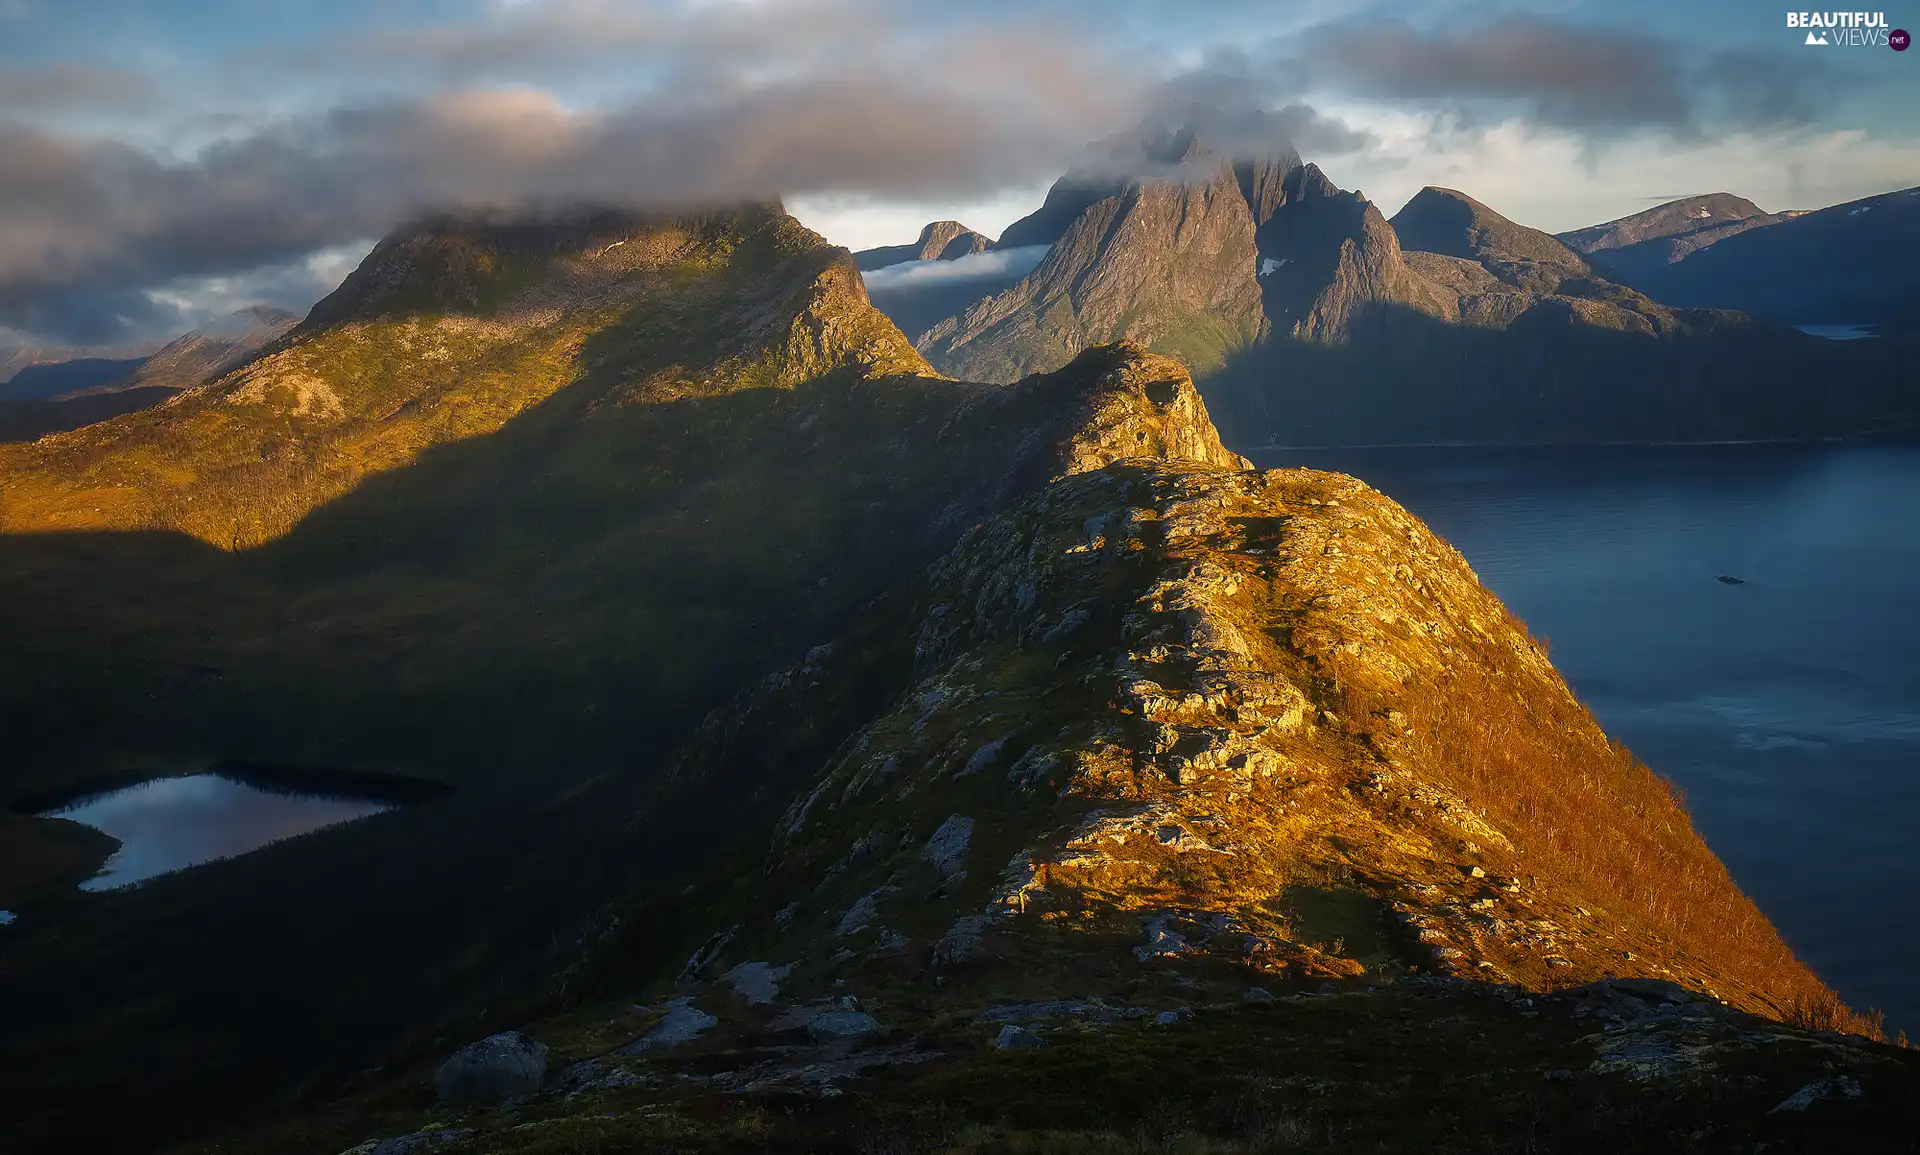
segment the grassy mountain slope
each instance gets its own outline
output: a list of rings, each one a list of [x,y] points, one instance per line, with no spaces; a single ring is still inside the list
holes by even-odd
[[[633,358],[620,369],[671,377],[687,353],[721,364],[662,389],[711,393],[715,380],[753,384],[791,383],[847,362],[881,372],[911,372],[923,366],[881,317],[848,311],[863,300],[853,274],[790,218],[745,210],[683,222],[590,212],[553,224],[432,222],[382,243],[336,293],[320,303],[284,348],[166,406],[28,445],[0,448],[0,470],[14,478],[0,502],[0,530],[172,529],[226,548],[251,546],[281,536],[310,510],[349,491],[367,477],[414,461],[427,447],[484,435],[582,376],[588,338],[600,341],[592,356]]]
[[[1302,471],[1243,471],[1210,449],[1114,459],[1137,432],[1165,444],[1164,421],[1205,422],[1182,374],[1142,357],[1128,370],[1144,387],[1097,452],[964,535],[951,552],[841,635],[713,713],[673,760],[671,795],[791,799],[758,848],[712,869],[661,942],[658,897],[623,903],[555,985],[567,993],[526,1029],[556,1049],[549,1090],[491,1110],[431,1105],[426,1057],[324,1109],[194,1151],[338,1150],[372,1135],[409,1133],[453,1154],[523,1150],[1331,1151],[1745,1149],[1814,1135],[1863,1150],[1898,1150],[1920,1080],[1912,1055],[1819,1028],[1869,1029],[1799,964],[1700,841],[1668,786],[1605,738],[1535,644],[1451,550],[1395,504],[1348,477]],[[1863,1101],[1807,1117],[1766,1111],[1811,1081],[1838,1077],[1867,1086]],[[652,1032],[682,1021],[699,1029],[678,1044]],[[1027,1050],[997,1051],[991,1043],[1010,1024]],[[1175,442],[1213,444],[1195,427]]]

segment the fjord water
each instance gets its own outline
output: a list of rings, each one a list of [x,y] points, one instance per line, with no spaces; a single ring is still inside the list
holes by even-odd
[[[170,871],[243,854],[273,842],[392,809],[391,801],[270,789],[215,773],[178,777],[163,777],[86,798],[49,812],[50,816],[69,819],[100,829],[123,843],[98,874],[82,883],[82,890],[99,891],[127,886]]]
[[[1260,466],[1304,465],[1353,473],[1404,504],[1463,553],[1489,588],[1551,646],[1552,659],[1611,735],[1684,788],[1698,829],[1798,953],[1854,1006],[1884,1009],[1889,1025],[1919,1035],[1920,865],[1912,834],[1920,824],[1920,446],[1726,446],[1632,449],[1410,449],[1277,451],[1253,454]]]

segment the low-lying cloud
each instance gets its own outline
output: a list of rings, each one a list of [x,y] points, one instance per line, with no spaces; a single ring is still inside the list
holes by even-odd
[[[883,267],[863,273],[865,284],[870,294],[899,293],[979,280],[1009,278],[1023,275],[1037,266],[1049,250],[1049,245],[1030,245],[970,254],[951,260],[916,260]]]

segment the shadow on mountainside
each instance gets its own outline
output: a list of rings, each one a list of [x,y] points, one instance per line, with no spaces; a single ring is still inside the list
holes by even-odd
[[[834,371],[785,387],[649,400],[589,378],[530,408],[495,434],[426,450],[412,466],[372,477],[261,548],[228,553],[182,535],[145,532],[15,534],[0,557],[0,642],[9,654],[1,718],[20,753],[0,787],[9,805],[142,767],[173,771],[222,759],[409,774],[455,785],[445,797],[117,893],[43,895],[9,931],[0,977],[14,1004],[0,1058],[26,1075],[0,1090],[0,1111],[35,1143],[85,1134],[126,1145],[232,1116],[234,1104],[266,1104],[445,1041],[444,1023],[469,1036],[524,1009],[504,992],[541,989],[563,953],[577,958],[584,920],[617,893],[676,895],[682,878],[763,831],[792,784],[756,778],[663,795],[662,757],[735,687],[838,636],[883,593],[919,571],[977,519],[1059,470],[1067,440],[1107,434],[1113,375],[1144,353],[1100,350],[1060,373],[1010,388]],[[1150,363],[1123,387],[1212,435],[1190,386],[1161,390]],[[897,671],[881,660],[846,680],[847,709],[895,688]],[[1126,426],[1125,448],[1159,453],[1149,434]],[[685,934],[661,921],[658,942],[677,948]]]
[[[1456,325],[1402,306],[1374,306],[1342,344],[1276,338],[1233,354],[1223,368],[1198,380],[1225,441],[1243,449],[1264,445],[1312,446],[1415,443],[1805,440],[1872,433],[1902,436],[1920,432],[1920,342],[1901,339],[1835,342],[1729,318],[1722,327],[1659,338],[1573,322],[1562,302],[1548,301],[1503,330]]]
[[[766,823],[749,789],[661,811],[653,797],[660,758],[739,682],[840,632],[847,617],[944,548],[967,501],[967,454],[882,433],[950,417],[960,392],[940,381],[826,379],[792,390],[761,390],[583,416],[584,396],[564,392],[493,436],[427,451],[413,467],[371,479],[267,547],[232,554],[175,533],[14,534],[0,555],[0,634],[9,655],[2,713],[13,756],[1,789],[11,804],[118,772],[178,769],[224,758],[412,773],[458,785],[444,797],[112,894],[43,893],[17,910],[0,963],[10,1007],[0,1062],[16,1073],[0,1096],[10,1133],[29,1145],[91,1137],[121,1150],[380,1065],[409,1048],[438,1045],[442,1023],[481,1033],[515,1004],[504,992],[541,988],[594,910],[617,893],[665,892],[733,838],[755,835]],[[0,838],[42,824],[16,820]]]

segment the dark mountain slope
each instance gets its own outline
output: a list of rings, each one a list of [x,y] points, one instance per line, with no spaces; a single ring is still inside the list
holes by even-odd
[[[66,395],[123,382],[143,365],[145,358],[79,358],[70,360],[29,366],[18,371],[12,379],[0,385],[0,403],[25,403],[49,401]]]
[[[1676,200],[1623,218],[1559,235],[1559,239],[1596,262],[1613,279],[1638,286],[1659,275],[1663,268],[1732,235],[1793,219],[1798,213],[1768,214],[1749,201],[1725,192]]]
[[[1270,342],[1242,350],[1202,383],[1230,442],[1303,445],[1446,442],[1699,440],[1831,436],[1920,427],[1920,384],[1902,368],[1905,353],[1890,346],[1842,347],[1737,313],[1706,309],[1675,309],[1605,277],[1560,241],[1507,219],[1461,193],[1430,188],[1419,194],[1355,253],[1372,254],[1373,276],[1351,279],[1371,292],[1342,290],[1340,277],[1313,276],[1333,301],[1353,300],[1337,325],[1295,330],[1315,341]],[[1389,237],[1398,237],[1404,273],[1387,257]]]
[[[1920,188],[1897,191],[1794,216],[1778,223],[1724,237],[1669,264],[1637,271],[1634,284],[1650,295],[1674,305],[1737,309],[1787,324],[1872,324],[1899,331],[1920,333]]]
[[[1711,232],[1734,226],[1754,227],[1771,222],[1774,214],[1767,214],[1753,202],[1729,193],[1715,193],[1674,200],[1631,215],[1585,228],[1557,234],[1557,238],[1580,253],[1587,254],[1603,251],[1617,252],[1651,241],[1671,238],[1681,240],[1705,231]]]

